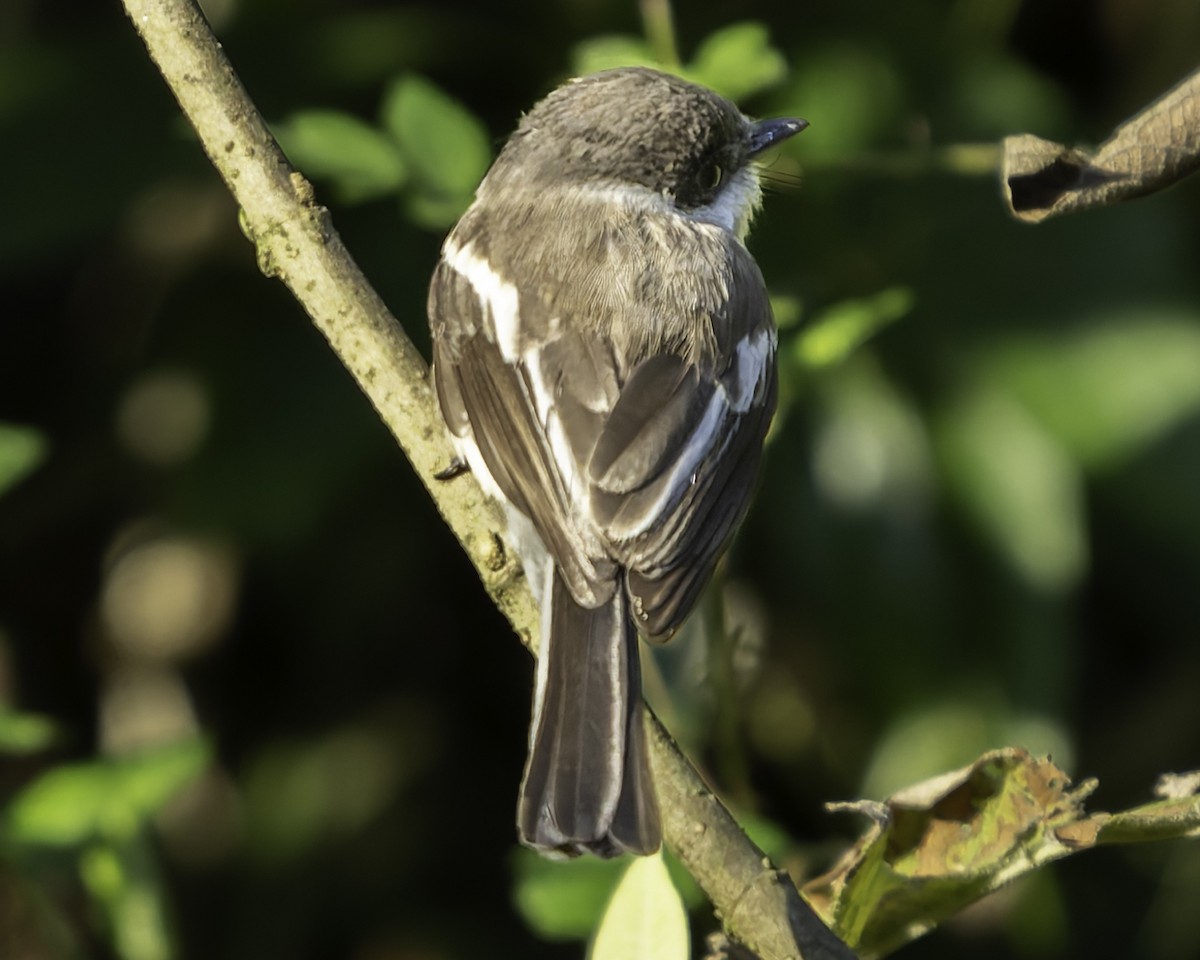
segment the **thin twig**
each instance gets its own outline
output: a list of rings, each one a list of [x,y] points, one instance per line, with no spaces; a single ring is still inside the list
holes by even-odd
[[[670,0],[640,0],[639,7],[648,44],[659,63],[672,70],[678,70],[681,64],[678,49]]]
[[[304,179],[292,171],[192,0],[124,0],[125,8],[209,156],[243,211],[243,228],[256,247],[260,268],[287,284],[391,430],[478,571],[488,591],[528,647],[535,648],[538,618],[529,591],[497,533],[504,528],[497,510],[469,476],[441,483],[434,476],[452,460],[428,381],[426,364],[358,269]],[[744,835],[654,717],[649,732],[653,770],[664,816],[667,841],[709,896],[730,933],[766,959],[852,960],[853,955],[819,920],[788,881]]]

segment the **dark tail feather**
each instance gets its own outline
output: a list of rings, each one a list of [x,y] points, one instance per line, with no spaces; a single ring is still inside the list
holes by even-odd
[[[647,762],[637,638],[624,593],[619,587],[610,603],[592,610],[578,606],[556,572],[553,579],[548,636],[543,636],[535,695],[530,751],[519,798],[518,825],[522,842],[544,852],[572,856],[587,852],[606,858],[628,852],[647,855],[661,844],[661,825]]]

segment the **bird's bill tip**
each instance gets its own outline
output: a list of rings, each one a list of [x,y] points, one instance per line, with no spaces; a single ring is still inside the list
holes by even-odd
[[[750,156],[754,156],[799,133],[809,126],[809,121],[799,118],[775,118],[755,122],[751,126],[748,142]]]

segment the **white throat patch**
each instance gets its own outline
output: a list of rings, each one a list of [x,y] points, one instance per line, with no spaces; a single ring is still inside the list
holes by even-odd
[[[721,188],[711,203],[689,211],[684,211],[684,215],[692,219],[722,227],[735,235],[740,241],[744,241],[752,219],[762,202],[762,193],[757,174],[752,165],[748,164],[737,171]]]

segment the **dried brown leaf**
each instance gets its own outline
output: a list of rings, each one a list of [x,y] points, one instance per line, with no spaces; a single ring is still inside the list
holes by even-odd
[[[1016,747],[987,753],[968,766],[902,790],[883,803],[863,801],[830,805],[831,809],[857,813],[871,821],[865,833],[829,872],[804,886],[805,897],[820,915],[863,959],[881,957],[930,930],[955,913],[1003,885],[1047,863],[1100,844],[1183,837],[1200,833],[1200,797],[1193,792],[1200,784],[1182,777],[1168,787],[1185,793],[1116,814],[1085,812],[1084,802],[1098,784],[1092,779],[1074,787],[1067,776],[1047,758],[1037,758]]]
[[[1113,204],[1161,190],[1200,168],[1200,69],[1118,127],[1093,154],[1026,134],[1006,138],[1003,143],[1002,181],[1010,211],[1019,219],[1033,223],[1063,213]]]

